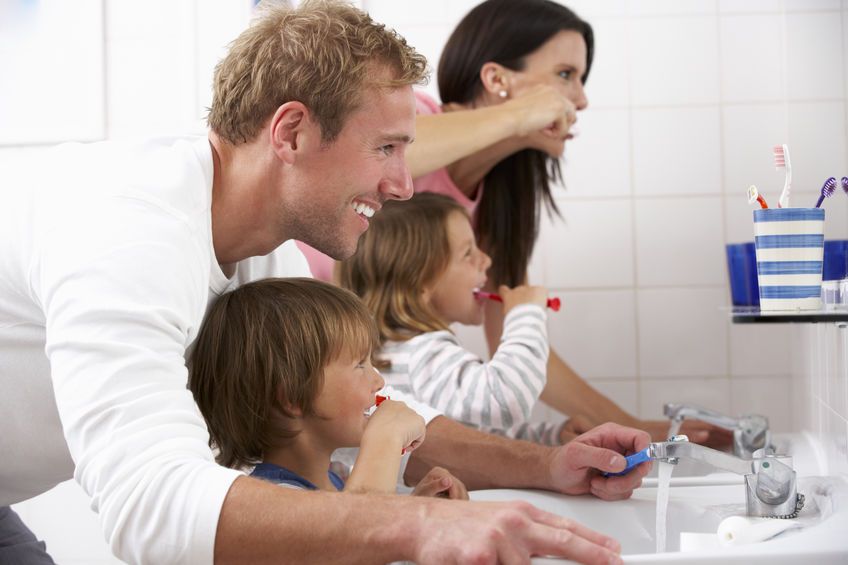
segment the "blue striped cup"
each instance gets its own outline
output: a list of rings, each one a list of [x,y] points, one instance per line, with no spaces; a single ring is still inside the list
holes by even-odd
[[[765,311],[782,310],[815,310],[821,308],[821,292],[825,211],[821,208],[773,208],[754,210],[754,224],[760,303],[760,309]]]

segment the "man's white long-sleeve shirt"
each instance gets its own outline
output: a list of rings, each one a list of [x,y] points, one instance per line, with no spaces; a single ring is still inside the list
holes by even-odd
[[[32,497],[73,476],[90,496],[113,553],[131,563],[212,563],[217,520],[227,491],[239,473],[216,465],[209,449],[207,429],[186,386],[185,354],[197,333],[209,304],[221,293],[245,282],[271,276],[309,276],[308,264],[290,240],[269,255],[239,262],[234,277],[228,280],[217,263],[212,245],[211,214],[213,163],[209,141],[204,137],[62,146],[0,169],[0,484],[0,506]]]

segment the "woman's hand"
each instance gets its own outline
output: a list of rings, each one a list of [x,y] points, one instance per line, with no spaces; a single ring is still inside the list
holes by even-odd
[[[438,467],[433,467],[418,483],[412,491],[412,495],[417,496],[439,497],[451,499],[465,500],[469,499],[466,487],[461,481],[444,468]]]
[[[386,399],[380,404],[369,418],[361,443],[368,443],[375,441],[392,443],[397,442],[400,451],[409,452],[418,447],[424,439],[426,432],[426,428],[424,420],[420,415],[411,409],[403,402]]]
[[[548,292],[546,288],[538,286],[521,285],[511,289],[505,285],[501,285],[498,290],[503,301],[504,309],[504,315],[515,307],[522,304],[536,304],[545,308],[547,304]]]

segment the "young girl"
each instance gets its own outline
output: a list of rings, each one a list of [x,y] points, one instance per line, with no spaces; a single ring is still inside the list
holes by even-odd
[[[341,282],[360,296],[375,316],[380,334],[380,358],[387,366],[382,371],[388,384],[464,423],[488,431],[547,444],[563,443],[562,425],[526,423],[545,384],[548,347],[546,328],[546,290],[540,287],[520,286],[513,289],[500,286],[505,320],[503,339],[488,363],[463,348],[449,328],[451,322],[477,326],[483,322],[483,303],[474,292],[485,285],[490,258],[477,247],[467,211],[453,199],[442,195],[422,193],[403,203],[387,202],[361,238],[357,254],[341,265]]]
[[[251,475],[294,488],[370,492],[395,492],[402,452],[412,451],[425,437],[424,419],[401,402],[385,400],[368,416],[385,381],[371,366],[370,355],[378,334],[368,311],[352,293],[311,279],[268,279],[248,284],[221,296],[210,310],[196,340],[191,357],[189,387],[207,423],[210,434],[210,445],[219,449],[218,463],[235,468],[255,466]],[[468,498],[462,483],[442,469],[434,468],[414,493]],[[338,448],[361,447],[352,472],[331,464],[331,454]]]

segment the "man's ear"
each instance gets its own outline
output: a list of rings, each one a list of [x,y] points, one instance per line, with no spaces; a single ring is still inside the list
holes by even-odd
[[[309,109],[302,102],[292,101],[279,106],[270,121],[270,143],[275,154],[283,161],[290,164],[294,162],[297,155],[311,136],[310,131],[318,127],[311,122]]]

